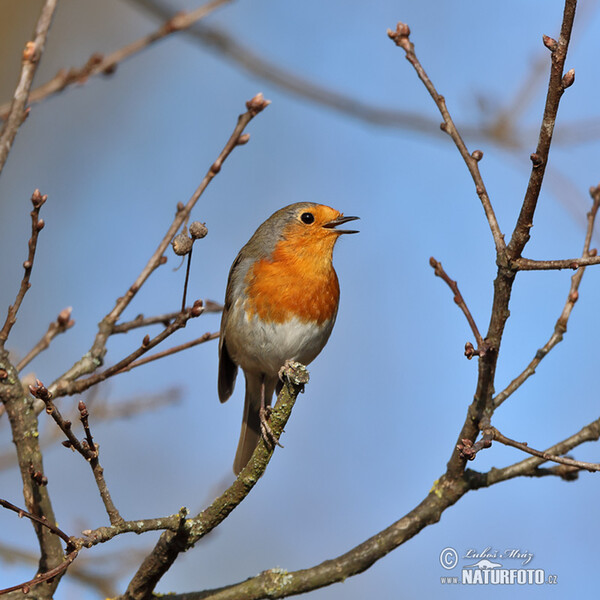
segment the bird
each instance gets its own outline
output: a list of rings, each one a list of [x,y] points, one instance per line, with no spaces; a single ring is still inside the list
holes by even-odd
[[[245,400],[241,432],[233,466],[236,476],[247,465],[262,435],[268,445],[278,444],[269,426],[268,421],[273,394],[281,390],[280,370],[289,360],[308,365],[317,357],[330,337],[337,315],[340,295],[338,278],[332,263],[333,248],[341,235],[359,232],[337,227],[360,217],[348,216],[328,206],[310,202],[298,202],[280,209],[263,222],[236,256],[229,273],[220,328],[218,380],[218,395],[221,402],[228,400],[233,393],[239,366],[245,374]]]

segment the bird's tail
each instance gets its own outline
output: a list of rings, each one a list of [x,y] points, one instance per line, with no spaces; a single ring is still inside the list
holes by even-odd
[[[246,386],[244,412],[240,436],[233,467],[234,472],[237,476],[248,462],[259,442],[261,436],[260,417],[262,376],[246,374]],[[274,390],[278,379],[265,377],[264,382],[265,405],[270,406]]]

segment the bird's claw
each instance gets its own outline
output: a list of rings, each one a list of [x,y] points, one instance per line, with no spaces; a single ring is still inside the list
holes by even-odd
[[[288,358],[278,372],[279,379],[283,382],[287,379],[292,383],[296,385],[303,385],[309,382],[309,373],[306,367],[302,364],[296,361],[290,360]]]
[[[276,446],[283,448],[282,446],[273,432],[268,422],[272,411],[272,407],[268,406],[260,409],[259,412],[261,435],[267,447],[272,448]]]

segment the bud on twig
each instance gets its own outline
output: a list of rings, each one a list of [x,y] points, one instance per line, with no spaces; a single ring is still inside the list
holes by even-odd
[[[67,307],[62,310],[59,314],[57,318],[57,322],[59,326],[64,327],[71,327],[75,322],[70,318],[72,313],[72,307]]]
[[[543,35],[543,42],[546,47],[552,52],[553,52],[557,49],[558,45],[557,41],[551,37],[546,35]]]
[[[574,84],[575,78],[575,69],[571,69],[563,76],[561,84],[563,89],[563,90],[568,88],[569,87]]]
[[[250,139],[250,134],[248,133],[244,133],[238,137],[237,144],[238,145],[245,145]]]
[[[412,45],[409,38],[411,32],[409,27],[406,23],[398,22],[395,32],[388,28],[387,33],[388,37],[398,46],[403,48],[406,52],[410,52],[412,49]]]
[[[39,189],[35,189],[33,193],[31,199],[32,205],[33,203],[34,208],[39,208],[45,203],[47,199],[47,195],[42,195]]]
[[[534,168],[535,168],[539,167],[542,163],[543,161],[541,157],[536,153],[532,153],[530,156],[530,161],[531,159]]]
[[[250,100],[246,102],[246,107],[254,116],[266,108],[271,102],[271,101],[265,99],[262,93],[258,93],[257,95]]]

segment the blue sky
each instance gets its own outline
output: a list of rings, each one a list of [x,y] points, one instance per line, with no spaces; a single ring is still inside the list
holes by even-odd
[[[36,106],[20,133],[0,182],[0,247],[3,257],[0,308],[12,301],[25,259],[30,193],[38,186],[49,198],[30,291],[10,341],[12,351],[23,356],[64,306],[72,306],[76,325],[30,366],[43,382],[51,381],[90,348],[97,324],[136,277],[168,227],[177,202],[186,202],[229,136],[246,100],[261,90],[273,103],[249,125],[250,144],[235,150],[196,207],[192,218],[208,223],[209,235],[195,246],[190,296],[222,300],[231,261],[259,224],[279,207],[298,201],[317,201],[359,217],[360,235],[341,238],[333,257],[343,293],[336,327],[325,350],[310,367],[311,381],[298,403],[265,477],[222,526],[179,560],[157,588],[160,592],[196,590],[237,582],[276,565],[294,571],[337,556],[403,516],[420,502],[444,470],[475,389],[477,364],[463,357],[464,344],[473,337],[450,292],[427,264],[434,255],[458,283],[482,331],[489,320],[495,264],[493,241],[469,174],[450,140],[436,128],[422,133],[366,124],[284,92],[183,36],[173,36],[119,66],[113,77],[94,79]],[[241,0],[213,14],[207,22],[221,26],[259,54],[301,76],[376,106],[416,112],[438,121],[435,106],[402,54],[385,36],[399,19],[410,24],[418,55],[458,123],[479,125],[486,113],[508,105],[530,78],[533,61],[550,57],[541,42],[542,33],[558,37],[563,3],[552,0],[492,2],[377,2]],[[553,479],[515,480],[467,495],[430,527],[359,576],[311,595],[318,599],[363,599],[377,590],[378,597],[474,597],[482,587],[441,586],[440,552],[449,545],[459,551],[514,548],[534,553],[533,565],[559,577],[556,586],[508,586],[513,594],[549,598],[590,597],[596,588],[597,476],[585,472],[573,484]],[[97,395],[115,407],[128,397],[181,389],[179,403],[130,419],[92,425],[115,502],[126,518],[143,518],[202,508],[232,480],[231,468],[242,414],[242,388],[223,406],[216,395],[217,344],[213,342],[113,379]],[[494,424],[505,434],[542,450],[598,417],[595,363],[599,272],[586,272],[564,342],[543,361],[536,373],[495,415]],[[575,257],[581,253],[588,188],[600,181],[598,140],[553,147],[527,256],[538,259]],[[152,30],[157,24],[131,2],[62,1],[36,83],[43,83],[61,67],[83,64],[92,52],[109,52]],[[519,274],[498,365],[497,392],[515,377],[549,338],[566,299],[571,271]],[[510,234],[523,198],[536,136],[544,101],[544,86],[531,85],[532,100],[515,126],[526,144],[514,149],[501,148],[483,137],[467,139],[469,148],[485,151],[480,167],[503,232]],[[73,535],[107,522],[88,466],[55,442],[45,455],[45,467],[60,526]],[[600,23],[595,1],[581,4],[566,67],[576,69],[576,83],[563,96],[558,123],[597,117],[598,47],[594,34]],[[184,272],[170,253],[168,265],[155,273],[124,316],[169,312],[179,306]],[[81,556],[92,566],[118,548],[134,557],[121,585],[157,536],[124,537]],[[34,550],[36,541],[28,524],[0,511],[1,540]],[[520,452],[495,444],[470,466],[481,471],[522,460]],[[175,344],[218,329],[219,316],[206,314],[170,340]],[[15,469],[0,471],[0,496],[21,503],[20,477]],[[109,341],[108,364],[138,346],[145,331]],[[0,588],[28,578],[31,569],[3,563]],[[598,461],[598,445],[586,444],[573,453],[577,459]],[[81,598],[79,586],[63,585],[56,598]],[[6,420],[0,420],[2,449],[11,450]],[[507,594],[505,587],[484,586],[490,598]],[[20,45],[2,59],[19,63]],[[43,435],[50,434],[54,425],[41,416]],[[171,2],[172,7],[190,9],[198,2]]]

